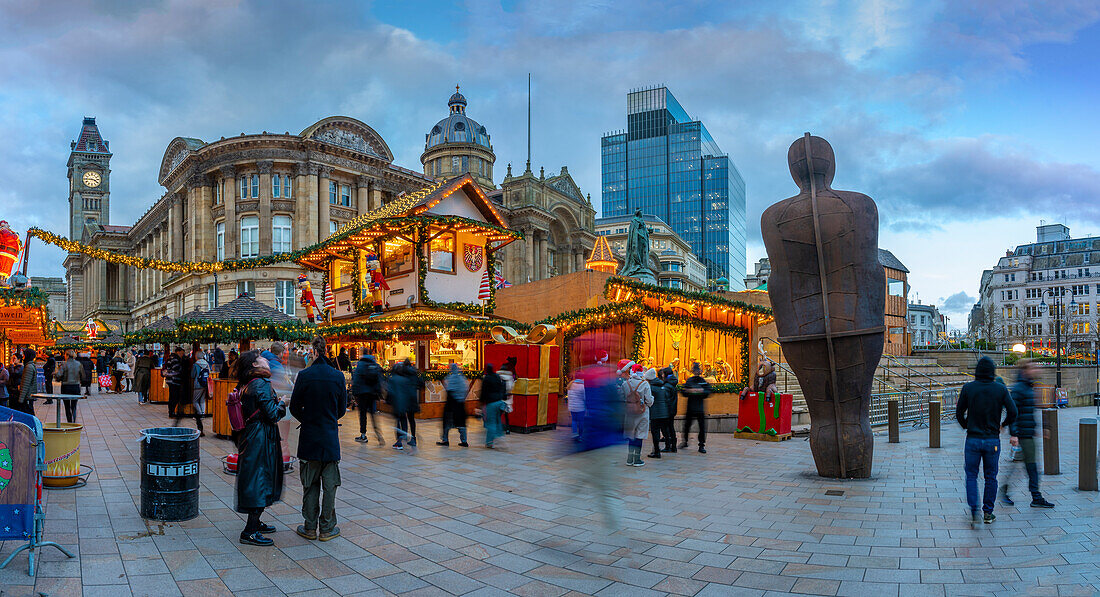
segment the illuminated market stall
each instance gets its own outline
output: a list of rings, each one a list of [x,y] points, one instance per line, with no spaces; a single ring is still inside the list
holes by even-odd
[[[54,337],[49,328],[49,318],[47,310],[48,295],[38,288],[0,288],[0,352],[4,364],[11,364],[14,350],[18,347],[31,347],[36,349],[51,346],[55,343]]]
[[[452,362],[458,364],[469,377],[476,378],[484,365],[484,345],[493,326],[517,324],[492,318],[495,284],[494,256],[497,250],[522,236],[508,228],[506,223],[469,174],[404,195],[380,208],[355,219],[296,261],[305,268],[322,272],[333,293],[330,322],[318,328],[332,346],[350,348],[353,356],[369,349],[384,367],[408,359],[422,371],[426,381],[421,417],[440,416],[445,396],[440,382]]]

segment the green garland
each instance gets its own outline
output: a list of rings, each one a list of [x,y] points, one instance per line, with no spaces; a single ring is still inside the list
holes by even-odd
[[[0,287],[0,300],[6,306],[14,306],[38,308],[47,306],[49,298],[47,294],[39,288],[35,287],[18,288]]]
[[[605,283],[604,294],[605,298],[611,298],[613,285],[622,286],[637,292],[663,299],[673,298],[687,301],[707,303],[713,305],[747,311],[761,315],[772,316],[773,312],[770,308],[735,300],[728,299],[713,293],[675,289],[641,282],[635,279],[618,276],[610,276]]]
[[[431,370],[419,372],[423,379],[433,381],[442,381],[451,373],[447,370]],[[475,370],[463,369],[459,370],[466,379],[471,380],[481,379],[483,376],[483,372]]]
[[[298,320],[286,321],[276,321],[265,319],[254,319],[252,320],[230,320],[218,321],[196,320],[178,320],[177,325],[178,330],[176,338],[177,342],[207,342],[226,343],[260,339],[269,339],[279,341],[308,341],[318,334],[318,327]]]
[[[394,323],[390,321],[372,322],[371,320],[326,326],[316,331],[327,338],[342,335],[353,335],[366,341],[389,340],[396,334],[406,336],[429,335],[434,336],[437,331],[446,331],[452,334],[487,333],[497,325],[509,325],[518,330],[528,331],[530,326],[497,320],[428,320],[410,321],[397,329],[385,330],[376,329],[379,324]]]

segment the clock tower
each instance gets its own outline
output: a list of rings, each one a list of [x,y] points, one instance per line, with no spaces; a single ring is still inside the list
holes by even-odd
[[[109,150],[109,144],[101,136],[94,117],[85,117],[78,139],[71,142],[71,152],[67,163],[69,184],[69,202],[70,206],[69,239],[77,241],[82,240],[85,224],[91,221],[104,225],[109,224],[109,163],[112,156]]]
[[[87,242],[85,230],[88,226],[109,225],[109,164],[111,156],[108,143],[101,136],[94,117],[85,117],[78,138],[71,143],[67,168],[69,183],[69,239],[80,242]],[[86,271],[92,262],[79,253],[69,253],[64,262],[66,273],[66,287],[69,311],[65,317],[70,320],[82,320],[88,314],[85,292],[90,272]]]

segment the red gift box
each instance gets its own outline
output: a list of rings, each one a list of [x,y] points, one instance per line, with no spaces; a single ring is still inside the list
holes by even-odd
[[[774,394],[775,401],[769,402],[755,392],[749,392],[745,398],[739,400],[737,429],[742,432],[771,435],[767,430],[774,430],[776,435],[780,436],[791,433],[791,426],[793,399],[792,394]],[[760,421],[761,407],[765,418],[763,426]]]
[[[512,391],[513,403],[513,412],[508,415],[509,427],[519,431],[533,430],[547,426],[554,427],[557,423],[557,416],[560,379],[560,347],[555,345],[535,344],[487,344],[484,350],[485,362],[493,365],[495,370],[499,370],[509,357],[516,358],[515,383]]]

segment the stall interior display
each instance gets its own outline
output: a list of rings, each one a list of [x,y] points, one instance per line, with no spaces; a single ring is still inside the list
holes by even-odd
[[[567,375],[578,367],[591,363],[591,356],[599,350],[607,350],[612,362],[625,357],[653,368],[672,366],[681,380],[690,376],[692,364],[698,362],[703,369],[705,377],[725,391],[739,389],[747,383],[750,371],[752,354],[751,346],[758,326],[771,320],[771,312],[767,308],[722,298],[711,294],[680,291],[643,283],[630,278],[610,277],[602,291],[609,304],[557,315],[542,322],[556,326],[562,335],[563,359]]]
[[[30,346],[37,347],[52,346],[56,340],[50,328],[47,306],[48,296],[42,289],[31,288],[0,288],[0,345],[4,363],[12,362],[12,351],[17,347]]]

